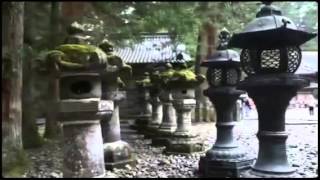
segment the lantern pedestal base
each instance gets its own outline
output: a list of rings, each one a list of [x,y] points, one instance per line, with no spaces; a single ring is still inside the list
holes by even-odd
[[[185,135],[177,133],[174,133],[169,141],[169,142],[165,150],[164,149],[164,153],[169,154],[174,154],[187,155],[191,153],[198,152],[202,152],[205,150],[203,144],[198,140],[196,135],[185,134]]]
[[[172,137],[173,133],[169,131],[167,132],[161,131],[157,131],[155,134],[153,140],[152,138],[152,142],[151,145],[156,146],[167,146],[169,143],[169,141]]]
[[[100,120],[89,120],[85,121],[81,120],[79,121],[71,121],[63,122],[63,135],[64,143],[63,150],[64,154],[63,169],[63,177],[82,178],[86,177],[87,178],[93,177],[100,176],[104,175],[105,171],[103,164],[104,164],[103,153],[103,144],[101,131]]]
[[[105,168],[108,170],[112,170],[114,168],[123,168],[128,164],[132,166],[133,166],[136,164],[136,160],[133,153],[131,152],[133,151],[129,144],[123,141],[120,140],[115,142],[109,143],[104,143],[103,147],[104,149]]]
[[[135,121],[134,125],[131,127],[133,128],[139,132],[140,134],[144,134],[144,132],[151,119],[151,114],[146,114],[144,115],[138,115],[136,120]]]
[[[131,127],[131,123],[126,120],[121,120],[120,123],[120,127],[121,139],[130,144],[135,142],[137,140],[142,140],[144,139],[144,135],[140,134],[138,134],[138,132],[132,128]]]
[[[258,75],[254,77],[250,77],[239,83],[238,89],[246,90],[256,105],[259,117],[259,127],[257,135],[259,142],[259,151],[257,160],[250,171],[246,174],[250,176],[265,177],[291,177],[295,171],[289,164],[287,159],[286,142],[288,135],[285,131],[285,113],[290,101],[296,94],[298,90],[309,85],[308,81],[302,78],[298,75],[282,73],[284,74],[278,74]]]
[[[252,164],[254,159],[247,156],[246,156],[245,152],[244,152],[238,148],[214,148],[209,150],[206,154],[206,156],[200,158],[199,165],[199,170],[200,174],[204,177],[240,177],[240,173],[250,168]]]
[[[132,143],[136,141],[137,140],[144,140],[144,135],[140,134],[139,135],[137,131],[132,129],[126,128],[121,127],[121,139],[130,144],[132,141]]]
[[[234,144],[233,132],[233,128],[235,124],[234,119],[233,111],[236,106],[236,101],[240,95],[245,92],[236,89],[235,87],[221,87],[213,88],[211,87],[204,91],[204,94],[209,97],[210,101],[214,104],[217,112],[217,121],[216,125],[217,129],[217,138],[215,143],[211,149],[206,152],[206,156],[201,158],[199,164],[199,171],[202,176],[207,177],[240,177],[240,171],[250,168],[254,158],[250,158],[246,155],[245,150],[240,147],[239,148],[235,142]]]
[[[281,173],[269,172],[265,172],[252,169],[250,169],[242,173],[242,177],[245,178],[294,178],[298,177],[298,174],[296,172],[286,173]]]
[[[160,125],[158,123],[156,126],[156,124],[152,126],[150,125],[147,127],[146,128],[144,131],[144,137],[148,139],[153,139],[156,135],[157,137],[157,132],[159,128]]]

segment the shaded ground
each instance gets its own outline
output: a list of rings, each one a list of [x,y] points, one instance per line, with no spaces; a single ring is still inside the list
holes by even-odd
[[[143,141],[137,141],[133,146],[137,154],[138,163],[136,167],[132,167],[128,166],[124,169],[111,171],[107,171],[106,177],[193,177],[198,177],[196,173],[200,156],[205,153],[197,153],[186,157],[175,155],[168,156],[162,154],[164,147],[153,147],[147,144]],[[286,125],[286,130],[289,134],[289,137],[287,141],[287,150],[289,162],[297,169],[298,174],[302,177],[317,177],[318,161],[318,124],[296,124],[292,125]],[[62,144],[57,141],[53,141],[38,149],[27,150],[28,155],[32,163],[32,167],[25,175],[25,177],[62,177]],[[257,131],[258,124],[258,120],[245,120],[238,123],[234,130],[234,136],[242,147],[247,149],[251,156],[256,157],[258,150],[258,141],[255,135]],[[199,133],[201,138],[207,149],[211,147],[216,138],[216,129],[214,123],[199,123],[193,125],[193,131]]]

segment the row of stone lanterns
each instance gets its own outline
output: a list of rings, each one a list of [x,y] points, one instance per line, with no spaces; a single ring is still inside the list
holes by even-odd
[[[250,169],[244,173],[244,177],[293,177],[295,170],[289,166],[286,153],[286,140],[288,136],[285,131],[284,118],[285,112],[291,98],[296,95],[297,90],[308,85],[308,81],[294,74],[301,61],[301,51],[299,46],[317,35],[298,30],[292,21],[285,17],[281,16],[281,11],[277,9],[268,2],[257,14],[257,18],[246,27],[244,33],[234,34],[231,38],[227,31],[223,30],[220,35],[220,44],[214,56],[201,64],[208,67],[207,76],[209,88],[203,92],[215,106],[217,113],[217,138],[215,144],[199,161],[199,170],[206,177],[240,177],[240,170]],[[118,103],[121,99],[118,95],[118,85],[121,80],[121,73],[128,68],[119,57],[112,55],[112,44],[104,42],[98,47],[80,44],[68,44],[62,45],[50,52],[47,59],[53,67],[60,82],[60,119],[63,125],[64,145],[64,177],[97,177],[105,175],[103,170],[135,163],[131,148],[127,143],[121,140]],[[194,92],[189,90],[205,79],[193,75],[193,80],[189,82],[187,72],[179,72],[169,68],[167,71],[158,74],[163,92],[153,91],[149,96],[147,90],[153,88],[145,86],[144,101],[149,102],[145,107],[146,111],[141,116],[139,120],[152,138],[152,144],[166,146],[165,152],[183,154],[203,150],[202,144],[196,141],[196,135],[190,134],[191,120],[191,110],[195,105]],[[254,100],[258,111],[259,129],[257,135],[259,142],[259,152],[255,164],[251,167],[253,160],[233,140],[234,115],[235,104],[240,95],[245,92],[241,90],[247,91],[249,96]],[[245,80],[240,82],[240,65],[248,76]],[[239,59],[238,53],[227,48],[227,44],[231,47],[243,48]],[[160,125],[161,115],[160,100],[162,104],[162,120]],[[155,129],[158,128],[157,133],[152,133]],[[153,103],[153,111],[149,110]]]
[[[152,106],[152,111],[143,111],[143,112],[136,121],[136,126],[146,138],[151,138],[152,142],[152,145],[159,146],[166,146],[165,153],[178,154],[182,154],[203,151],[203,144],[197,141],[197,135],[191,133],[191,112],[195,105],[194,92],[195,87],[204,81],[204,76],[196,76],[191,70],[187,68],[185,64],[182,64],[180,70],[174,69],[171,64],[166,64],[165,68],[162,72],[156,71],[152,72],[150,76],[147,72],[141,80],[137,81],[137,85],[143,89],[144,94],[142,104],[141,104],[144,109],[149,109],[147,105],[150,103]],[[142,121],[140,117],[147,116],[148,114],[152,114],[151,119]]]

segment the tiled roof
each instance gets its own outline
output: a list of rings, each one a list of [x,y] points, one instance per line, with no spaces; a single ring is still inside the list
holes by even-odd
[[[174,52],[174,47],[168,34],[156,34],[154,35],[142,35],[143,41],[140,43],[134,44],[133,47],[115,48],[114,53],[122,58],[125,62],[129,64],[140,63],[154,63],[169,62],[173,63],[189,61],[192,59],[185,51],[185,45],[181,44],[177,45],[177,52]]]
[[[311,74],[317,72],[318,72],[318,52],[316,51],[302,51],[302,58],[301,63],[299,67],[295,73],[296,74]]]

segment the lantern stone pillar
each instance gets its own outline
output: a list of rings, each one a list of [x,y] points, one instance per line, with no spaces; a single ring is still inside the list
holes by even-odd
[[[195,152],[203,151],[204,149],[203,144],[199,140],[197,135],[191,133],[192,124],[191,123],[191,110],[195,108],[196,102],[194,98],[194,89],[189,89],[187,90],[174,90],[173,92],[174,96],[173,105],[176,111],[177,117],[177,127],[176,131],[172,134],[168,144],[164,152],[168,154],[189,154]]]
[[[164,90],[160,95],[160,99],[163,105],[163,115],[162,122],[158,130],[157,135],[154,136],[152,140],[152,145],[160,146],[164,146],[168,144],[168,140],[171,136],[174,131],[175,131],[177,127],[176,120],[176,112],[174,108],[172,103],[173,99],[172,98],[172,94],[170,90]]]
[[[163,107],[159,97],[157,96],[153,96],[155,97],[151,97],[152,111],[152,119],[150,124],[149,122],[148,128],[153,130],[158,128],[160,125],[162,121],[163,113]]]
[[[150,98],[150,95],[147,87],[140,87],[142,96],[140,102],[140,106],[142,107],[141,111],[142,110],[140,114],[136,116],[135,127],[138,131],[140,133],[145,134],[145,131],[148,125],[151,121],[152,117],[152,106]]]
[[[62,73],[60,77],[60,88],[59,117],[63,127],[63,155],[64,159],[63,164],[63,177],[83,178],[98,177],[103,177],[105,172],[104,165],[103,144],[101,131],[100,120],[101,117],[110,115],[113,110],[113,102],[111,101],[100,100],[101,92],[101,83],[99,80],[99,75],[96,73]]]
[[[134,155],[133,150],[129,144],[121,139],[121,135],[119,113],[119,101],[123,99],[118,90],[119,86],[123,86],[124,84],[123,80],[131,76],[131,67],[127,65],[123,62],[121,58],[113,54],[113,47],[111,43],[105,40],[98,46],[107,54],[108,62],[110,63],[110,67],[102,76],[102,99],[110,100],[114,101],[114,112],[110,116],[106,116],[101,120],[102,131],[105,166],[106,170],[111,170],[115,168],[124,168],[128,164],[132,166],[136,164],[135,153]]]
[[[247,169],[252,165],[253,159],[248,157],[244,149],[240,147],[234,142],[233,133],[233,128],[235,124],[235,121],[233,112],[236,107],[236,101],[240,95],[245,92],[237,90],[236,91],[235,87],[220,87],[218,88],[210,88],[204,91],[204,95],[208,96],[211,102],[213,103],[217,113],[217,120],[216,124],[217,130],[217,138],[215,143],[211,149],[206,152],[206,156],[200,158],[199,165],[199,170],[203,176],[208,177],[240,177],[240,172]]]
[[[296,95],[298,90],[308,86],[309,82],[297,75],[289,74],[268,75],[262,75],[248,78],[239,84],[238,88],[241,89],[246,90],[255,103],[258,113],[259,121],[257,137],[259,141],[259,151],[257,159],[251,170],[246,172],[245,176],[250,177],[264,177],[268,178],[285,177],[295,177],[295,169],[290,166],[287,159],[286,146],[286,142],[288,135],[285,131],[285,113],[291,99]]]
[[[212,148],[206,152],[206,155],[200,158],[199,165],[199,172],[205,177],[240,177],[240,172],[244,170],[249,169],[253,161],[253,159],[248,156],[243,148],[238,146],[234,141],[233,134],[233,129],[236,119],[234,112],[236,109],[236,102],[240,95],[245,92],[235,89],[237,83],[241,80],[240,62],[239,56],[237,52],[226,47],[230,38],[230,33],[224,28],[219,35],[220,42],[216,52],[207,60],[202,62],[201,66],[208,66],[207,76],[209,88],[203,92],[210,100],[213,103],[217,113],[217,119],[216,124],[217,132],[216,141]]]
[[[139,115],[136,116],[135,125],[134,123],[134,128],[138,130],[138,132],[144,134],[149,134],[145,131],[147,131],[147,127],[149,123],[150,125],[152,118],[152,107],[150,93],[149,91],[150,83],[149,73],[146,72],[142,78],[142,79],[137,81],[136,83],[141,93],[139,106],[141,107],[141,111]]]
[[[104,98],[114,101],[114,110],[112,114],[103,118],[101,122],[102,130],[103,144],[105,163],[105,167],[107,170],[111,170],[114,168],[122,168],[128,164],[133,166],[136,162],[134,155],[133,150],[129,144],[121,139],[121,135],[119,115],[119,102],[121,98],[117,96],[118,89],[117,84],[107,84],[103,87],[106,98],[105,96]]]

